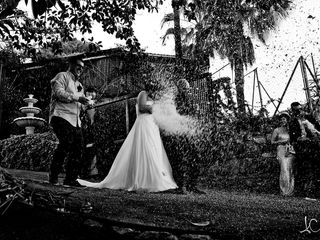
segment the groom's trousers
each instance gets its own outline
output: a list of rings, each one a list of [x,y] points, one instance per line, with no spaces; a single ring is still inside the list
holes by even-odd
[[[59,141],[58,146],[54,153],[50,168],[50,174],[49,181],[52,183],[56,183],[58,180],[58,175],[62,171],[65,158],[67,158],[67,161],[65,165],[66,175],[64,182],[64,184],[71,184],[75,182],[79,175],[82,162],[83,154],[83,147],[84,143],[81,128],[72,126],[69,122],[62,118],[53,116],[51,120],[51,125]]]

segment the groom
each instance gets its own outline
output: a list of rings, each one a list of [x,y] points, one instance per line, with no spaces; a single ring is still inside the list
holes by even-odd
[[[178,191],[182,193],[189,192],[200,194],[206,194],[197,188],[197,185],[200,172],[200,168],[199,164],[195,161],[197,153],[197,147],[193,138],[187,134],[188,135],[180,136],[183,139],[181,139],[180,143],[185,143],[186,147],[194,149],[191,152],[196,155],[192,158],[191,156],[186,156],[182,157],[180,163],[182,171],[176,174],[182,175],[176,179],[182,179],[182,183],[177,183],[179,187]],[[178,113],[181,115],[191,115],[196,111],[193,107],[192,101],[190,97],[191,96],[190,91],[190,85],[186,79],[180,79],[177,84],[178,90],[177,97],[176,95],[175,101],[177,108]],[[187,153],[189,151],[186,149]]]

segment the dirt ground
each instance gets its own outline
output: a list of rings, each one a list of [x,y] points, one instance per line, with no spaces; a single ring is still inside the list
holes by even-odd
[[[53,186],[44,182],[46,175],[42,173],[23,171],[8,171],[17,177],[25,180],[28,189],[34,193],[34,206],[39,206],[46,214],[53,215],[59,220],[51,220],[60,224],[68,218],[77,219],[83,221],[92,220],[102,223],[106,226],[116,226],[170,232],[177,234],[190,233],[210,235],[214,239],[320,239],[320,222],[320,201],[294,197],[284,197],[274,194],[257,194],[232,191],[226,191],[215,189],[202,189],[207,193],[203,195],[193,194],[161,193],[132,192],[104,189],[80,188],[68,188],[61,186]],[[17,217],[13,220],[17,214],[13,210],[7,212],[1,219],[2,223],[6,223],[7,229],[24,229],[13,225],[23,221],[27,222],[28,230],[37,229],[37,221],[51,225],[49,218],[33,217],[37,220],[28,222],[28,217]],[[42,234],[51,235],[45,229]],[[47,238],[51,239],[70,239],[68,238]],[[95,234],[100,237],[101,232]],[[85,230],[79,227],[80,232]],[[84,232],[80,236],[85,237]]]

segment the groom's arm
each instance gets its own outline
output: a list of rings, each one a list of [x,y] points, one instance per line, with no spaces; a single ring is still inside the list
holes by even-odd
[[[139,105],[139,112],[142,113],[148,113],[152,114],[152,106],[148,105]]]

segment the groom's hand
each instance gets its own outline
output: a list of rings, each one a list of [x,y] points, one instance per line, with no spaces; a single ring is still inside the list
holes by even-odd
[[[78,100],[78,102],[79,102],[84,105],[88,104],[89,100],[89,99],[83,96],[80,96]]]

